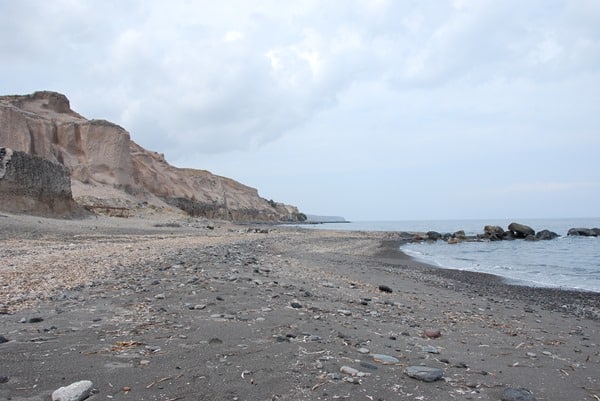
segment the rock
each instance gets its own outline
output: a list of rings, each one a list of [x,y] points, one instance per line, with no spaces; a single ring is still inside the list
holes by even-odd
[[[380,354],[373,354],[371,355],[374,361],[379,362],[385,364],[396,364],[400,362],[397,358],[388,355]]]
[[[570,230],[569,228],[567,235],[570,236],[593,236],[595,237],[600,235],[600,229],[596,228],[591,229],[585,228],[571,228]]]
[[[457,231],[452,234],[452,238],[459,240],[466,240],[467,238],[464,230],[461,230]]]
[[[442,238],[442,234],[438,232],[434,231],[428,231],[426,234],[428,240],[435,241],[436,241]]]
[[[556,233],[545,229],[540,231],[535,234],[535,240],[552,240],[560,236]]]
[[[9,341],[7,338],[2,335],[0,335],[0,344],[1,344],[5,343]]]
[[[492,241],[501,240],[504,238],[505,232],[503,228],[499,226],[495,226],[487,225],[484,228],[484,237]]]
[[[357,369],[347,366],[343,366],[340,368],[340,372],[346,374],[353,376],[355,376],[359,374],[360,373]]]
[[[0,375],[0,384],[5,383],[7,383],[9,381],[9,377],[8,376]]]
[[[39,323],[44,321],[45,320],[41,317],[34,317],[27,320],[28,323]]]
[[[433,382],[439,380],[443,377],[443,371],[442,369],[424,366],[409,366],[405,368],[404,373],[408,376],[412,378],[426,382]]]
[[[379,285],[379,287],[378,287],[381,292],[392,293],[393,291],[389,286],[385,285]]]
[[[438,329],[425,329],[423,333],[425,337],[430,338],[437,338],[441,337],[441,331]]]
[[[304,307],[298,302],[291,302],[290,306],[293,308],[298,309]]]
[[[436,354],[440,354],[440,350],[439,348],[427,345],[421,347],[423,352],[427,353]]]
[[[530,235],[533,236],[535,235],[535,229],[534,231],[531,227],[518,223],[513,222],[508,225],[508,230],[512,232],[513,236],[517,238],[525,238]]]
[[[362,347],[360,348],[358,348],[357,351],[362,354],[368,354],[370,352],[369,349]]]
[[[536,401],[536,399],[530,391],[526,389],[522,388],[517,389],[515,388],[508,388],[503,391],[501,401]]]
[[[52,393],[52,401],[81,401],[89,397],[91,393],[93,384],[91,381],[87,380],[77,382],[73,383],[68,386],[59,388]]]

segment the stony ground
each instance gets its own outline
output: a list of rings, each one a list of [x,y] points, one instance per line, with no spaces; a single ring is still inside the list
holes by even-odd
[[[502,286],[494,277],[439,270],[415,263],[396,251],[397,235],[386,233],[337,233],[278,227],[243,227],[217,222],[133,222],[122,219],[66,222],[6,215],[0,218],[0,400],[49,400],[53,390],[80,380],[91,380],[94,388],[90,400],[458,400],[501,400],[507,388],[527,388],[537,400],[599,400],[600,373],[599,295]],[[417,365],[442,370],[443,379],[427,382],[407,376],[406,370]]]

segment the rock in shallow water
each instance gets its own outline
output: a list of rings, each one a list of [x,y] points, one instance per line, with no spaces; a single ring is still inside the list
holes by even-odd
[[[90,380],[84,380],[77,382],[73,383],[66,387],[62,387],[58,389],[52,393],[52,401],[82,401],[90,396],[93,384]]]
[[[438,368],[434,368],[425,366],[410,366],[405,368],[404,373],[408,376],[412,378],[426,382],[433,382],[439,380],[443,377],[443,370]]]
[[[503,401],[536,401],[536,399],[528,389],[522,388],[517,389],[515,388],[508,388],[504,390],[501,399]]]

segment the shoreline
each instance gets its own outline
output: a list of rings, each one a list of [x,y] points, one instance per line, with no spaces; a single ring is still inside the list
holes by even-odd
[[[0,295],[11,302],[0,316],[0,335],[8,341],[1,343],[0,398],[24,401],[45,401],[58,388],[80,380],[91,380],[95,389],[89,401],[105,399],[146,401],[191,400],[232,400],[447,399],[499,400],[507,388],[528,388],[538,400],[564,399],[585,400],[600,394],[600,332],[597,316],[600,298],[596,295],[518,287],[500,283],[495,275],[441,269],[414,260],[400,251],[397,233],[312,230],[292,227],[239,225],[190,219],[172,220],[142,220],[104,219],[67,222],[19,216],[0,217],[0,252],[4,263],[0,268]],[[424,366],[443,372],[443,379],[429,383],[409,377],[405,372],[409,367]],[[430,330],[439,331],[439,336],[427,337]]]
[[[566,288],[542,287],[520,284],[510,282],[511,279],[489,273],[477,272],[437,266],[418,260],[399,249],[407,241],[403,240],[391,241],[384,241],[382,255],[386,258],[391,260],[392,265],[404,262],[417,267],[425,271],[429,274],[463,283],[465,289],[478,293],[486,291],[496,296],[507,296],[514,297],[523,301],[542,306],[555,312],[572,313],[578,316],[600,321],[600,292]]]

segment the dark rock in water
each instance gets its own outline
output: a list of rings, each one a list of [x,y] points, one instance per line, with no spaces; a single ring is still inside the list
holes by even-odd
[[[409,366],[405,368],[404,373],[408,376],[412,378],[426,382],[433,382],[439,380],[443,377],[443,371],[442,369],[424,366]]]
[[[388,293],[392,293],[394,291],[391,288],[385,285],[379,285],[379,287],[378,287],[380,291]]]
[[[556,233],[548,230],[541,230],[535,234],[535,240],[552,240],[560,236]]]
[[[529,390],[522,388],[518,389],[514,388],[508,388],[504,390],[501,399],[503,401],[536,401],[536,399]]]
[[[510,230],[516,238],[525,238],[530,235],[534,236],[535,234],[535,230],[534,230],[530,227],[522,224],[513,222],[509,224],[508,228],[509,232]]]
[[[442,238],[442,234],[438,232],[434,231],[429,231],[426,233],[428,240],[435,241],[436,241]]]
[[[486,225],[484,228],[484,238],[486,238],[492,241],[502,240],[504,238],[505,232],[503,228],[499,226],[494,226]]]
[[[465,233],[464,230],[460,230],[453,233],[452,237],[460,240],[464,240],[467,238]]]
[[[570,230],[569,228],[567,235],[570,236],[593,236],[595,237],[600,235],[600,229],[596,228],[591,229],[585,228],[571,228]]]
[[[528,235],[523,239],[526,241],[535,241],[535,236],[533,235]]]

